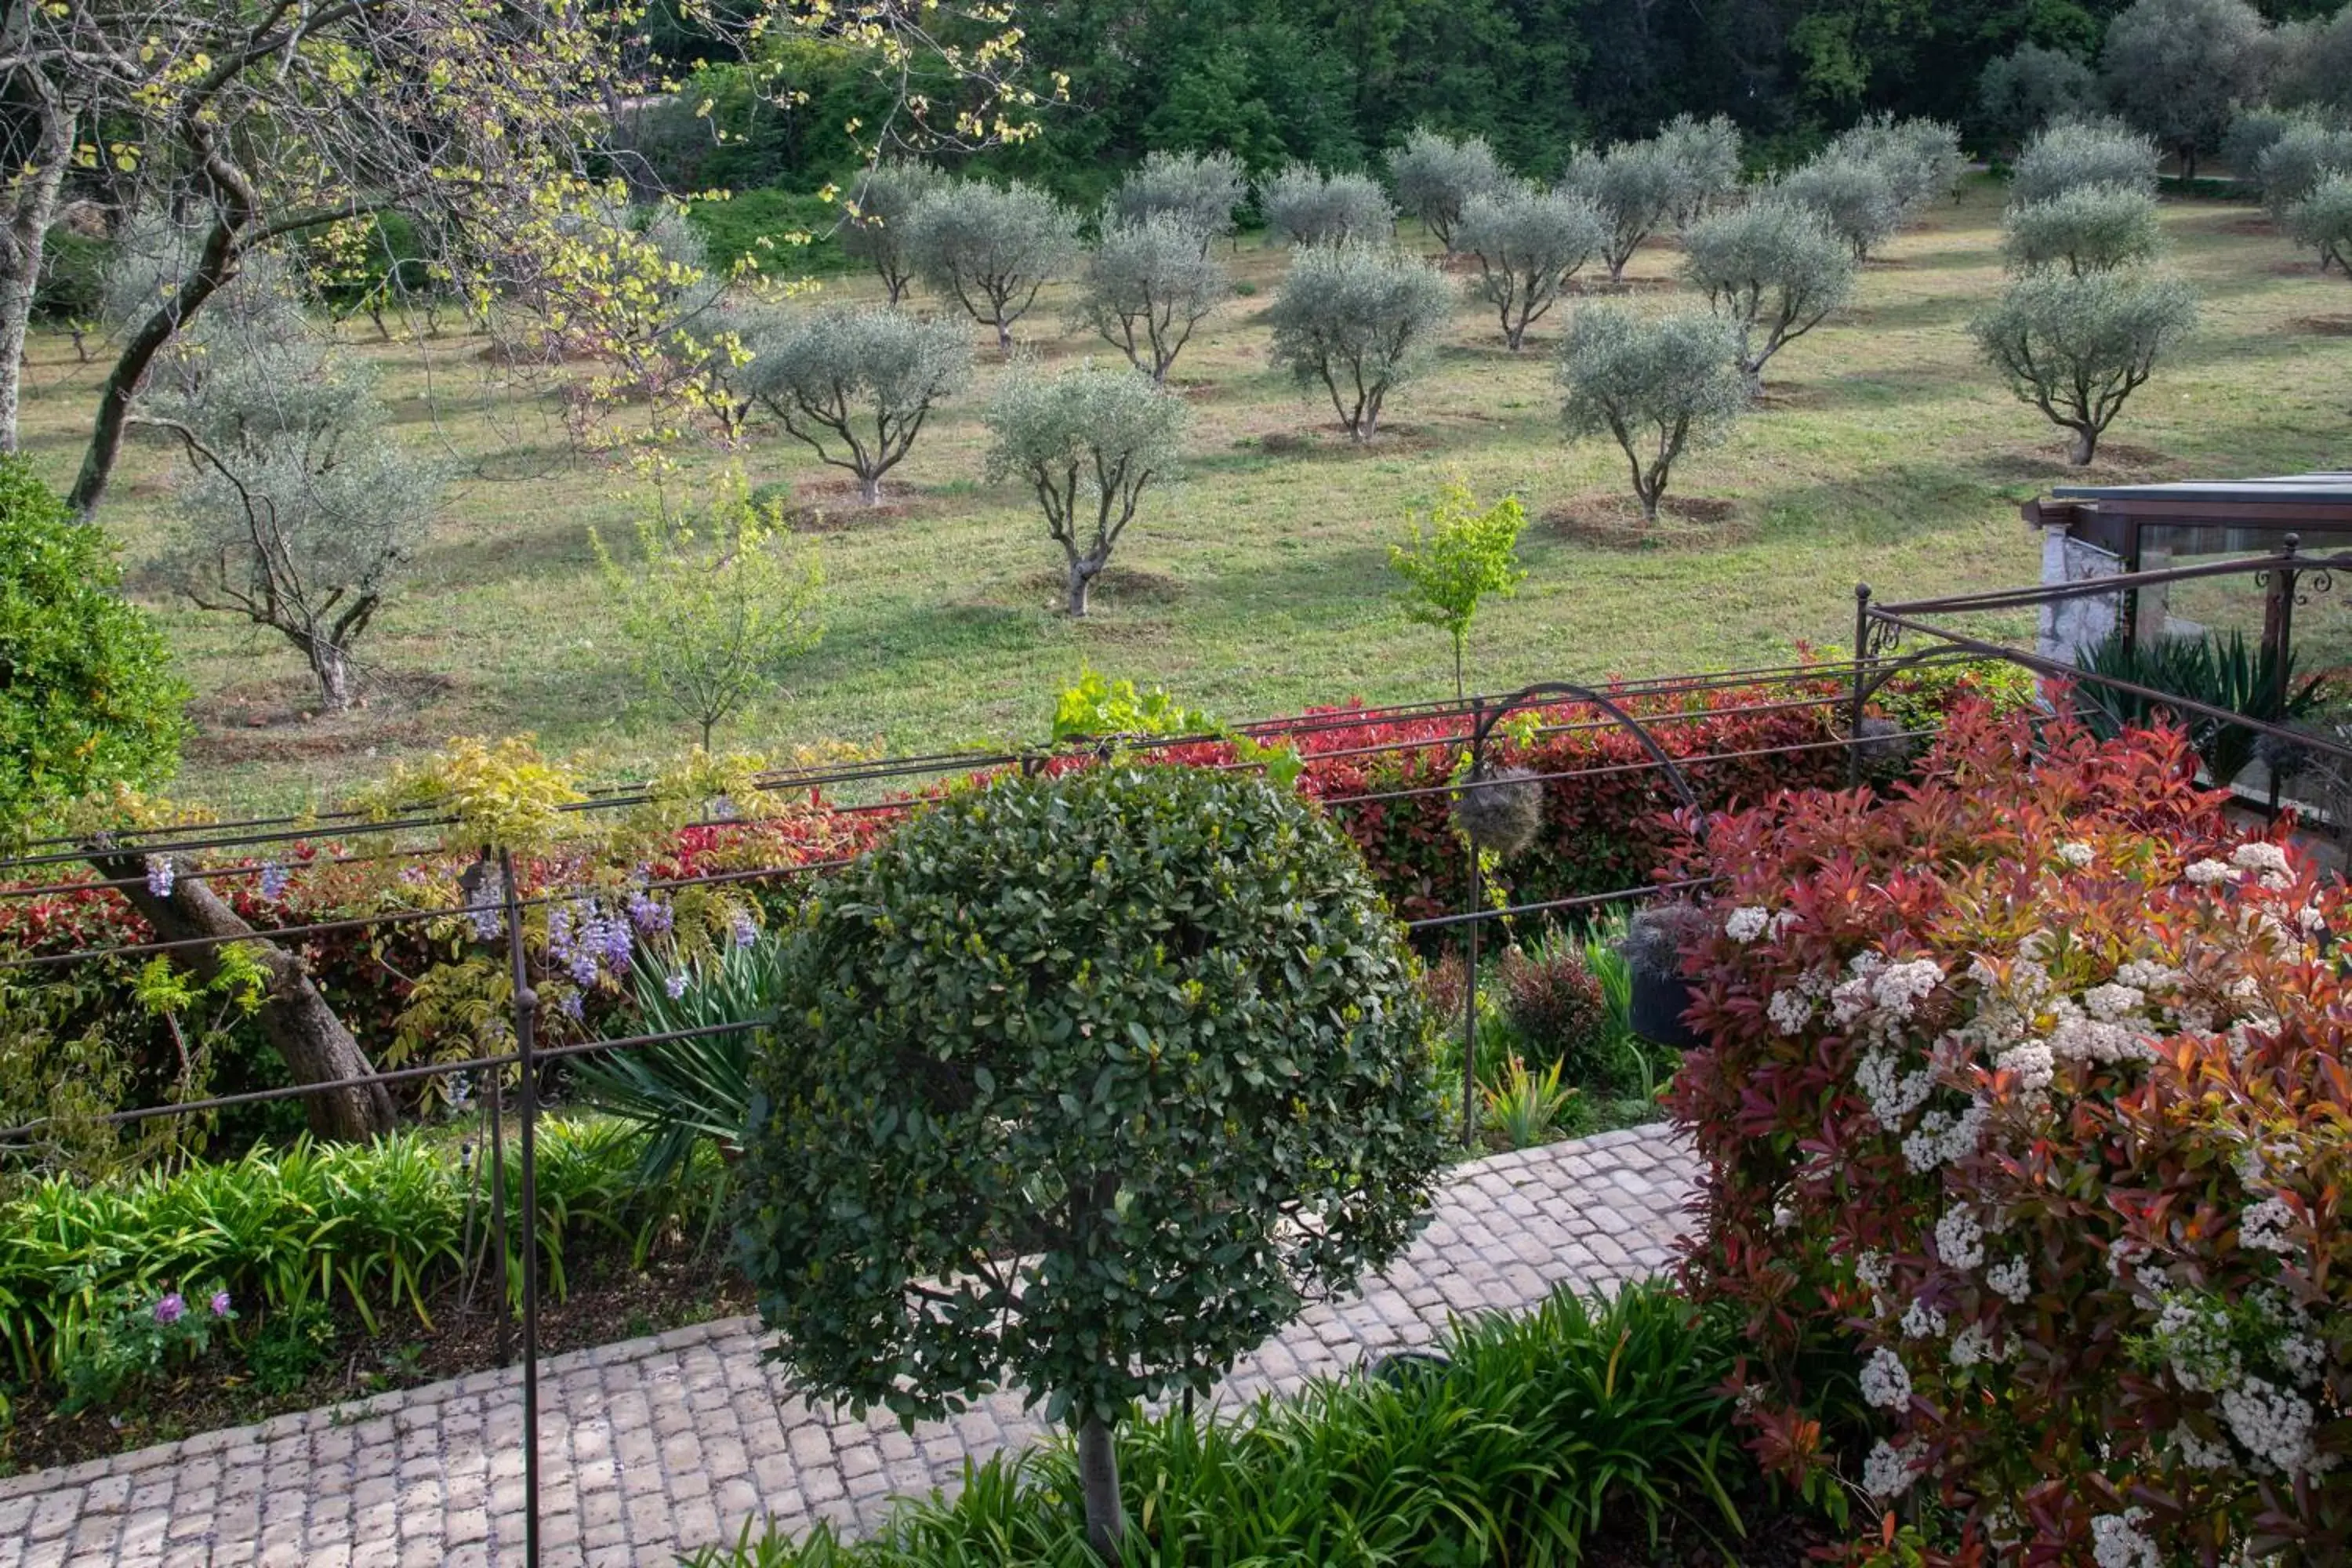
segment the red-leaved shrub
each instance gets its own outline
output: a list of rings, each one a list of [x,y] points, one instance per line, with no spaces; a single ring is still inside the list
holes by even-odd
[[[2337,1224],[2352,1167],[2351,1006],[2335,943],[2345,900],[2285,844],[2231,833],[2178,734],[2135,732],[2101,745],[2078,728],[1960,715],[1896,798],[1810,792],[1717,821],[1678,868],[1721,875],[1720,923],[1684,954],[1706,1047],[1688,1055],[1671,1107],[1703,1160],[1702,1220],[1684,1266],[1693,1291],[1744,1309],[1754,1347],[1740,1396],[1758,1454],[1794,1479],[1833,1465],[1881,1500],[1930,1494],[1942,1508],[1909,1510],[1935,1560],[2161,1568],[2284,1551],[2280,1563],[2342,1563],[2352,1528],[2352,1239]],[[1867,1430],[1838,1432],[1839,1411],[1867,1413]]]

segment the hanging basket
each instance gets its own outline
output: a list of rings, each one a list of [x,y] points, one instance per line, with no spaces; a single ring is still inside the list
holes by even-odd
[[[1451,809],[1454,823],[1474,847],[1507,858],[1526,848],[1535,838],[1542,825],[1544,796],[1542,781],[1526,769],[1507,768],[1475,774],[1456,794]]]
[[[1682,1021],[1694,998],[1694,989],[1681,973],[1680,952],[1687,939],[1710,924],[1710,917],[1696,904],[1679,901],[1654,906],[1637,912],[1619,947],[1629,966],[1629,1023],[1635,1036],[1655,1044],[1685,1049],[1704,1043],[1703,1038]]]

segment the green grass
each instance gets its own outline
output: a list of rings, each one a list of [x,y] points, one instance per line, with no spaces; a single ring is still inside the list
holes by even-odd
[[[2040,562],[2017,505],[2072,478],[2055,433],[1978,365],[1963,324],[1999,287],[1997,189],[1981,180],[1866,269],[1857,303],[1774,362],[1768,405],[1676,473],[1674,495],[1726,503],[1728,512],[1659,548],[1605,546],[1560,529],[1559,516],[1612,512],[1625,484],[1614,446],[1560,438],[1550,358],[1562,312],[1544,321],[1525,355],[1506,354],[1491,317],[1465,304],[1432,373],[1394,395],[1382,440],[1351,451],[1330,416],[1268,366],[1261,312],[1286,258],[1252,240],[1233,259],[1256,293],[1233,301],[1177,363],[1196,413],[1188,481],[1150,500],[1087,623],[1056,614],[1055,551],[1024,493],[982,483],[981,408],[1001,369],[984,350],[980,384],[944,411],[895,479],[896,504],[881,517],[858,516],[841,478],[776,431],[760,430],[745,456],[751,474],[827,512],[818,539],[831,586],[825,640],[731,737],[773,748],[830,737],[909,749],[986,735],[1039,735],[1080,664],[1159,684],[1229,719],[1344,699],[1422,699],[1451,690],[1446,639],[1402,619],[1384,558],[1406,515],[1459,472],[1484,496],[1516,491],[1530,510],[1523,589],[1481,615],[1471,649],[1478,685],[1702,669],[1781,658],[1796,639],[1848,642],[1857,578],[1891,598],[2032,582]],[[632,704],[585,530],[625,531],[631,509],[621,475],[595,459],[570,458],[552,404],[499,384],[473,339],[373,347],[408,434],[453,453],[465,469],[410,587],[383,616],[367,652],[405,689],[333,722],[301,721],[302,667],[284,644],[171,600],[143,567],[159,551],[175,458],[159,444],[132,453],[104,520],[124,540],[137,593],[160,608],[201,698],[182,795],[215,802],[288,802],[336,790],[457,733],[527,731],[621,774],[688,742],[688,725]],[[2184,201],[2164,210],[2176,263],[2206,294],[2201,333],[2132,403],[2091,475],[2104,481],[2287,472],[2347,462],[2352,285],[2326,276],[2244,205]],[[57,337],[35,343],[25,434],[46,473],[68,479],[99,378]],[[1024,343],[1049,360],[1111,351],[1064,328],[1057,291],[1022,326]],[[1679,258],[1655,244],[1633,267],[1644,300],[1662,300]],[[828,293],[865,296],[863,279],[841,279]]]

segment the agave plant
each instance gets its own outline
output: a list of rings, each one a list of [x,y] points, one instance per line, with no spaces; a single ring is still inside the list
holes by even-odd
[[[709,1143],[724,1157],[739,1147],[750,1099],[748,1073],[756,1037],[777,1013],[782,991],[781,947],[764,935],[745,945],[731,945],[678,974],[665,974],[655,965],[638,966],[635,1016],[613,1026],[613,1036],[676,1034],[688,1037],[600,1054],[579,1068],[576,1081],[585,1101],[646,1131],[641,1173],[646,1183],[667,1184],[682,1181],[698,1147]]]
[[[2107,677],[2172,694],[2264,722],[2284,724],[2307,721],[2331,696],[2322,676],[2296,679],[2293,649],[2282,653],[2267,642],[2250,646],[2241,631],[2193,638],[2165,638],[2127,646],[2117,634],[2088,652],[2081,666],[2086,675]],[[2256,756],[2259,732],[2207,715],[2179,716],[2158,702],[2090,680],[2078,688],[2077,701],[2086,723],[2105,739],[2126,728],[2168,721],[2182,724],[2214,787],[2227,787]]]

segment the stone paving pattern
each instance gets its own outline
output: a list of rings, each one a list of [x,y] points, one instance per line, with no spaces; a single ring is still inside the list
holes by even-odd
[[[419,1568],[521,1563],[523,1506],[520,1373],[509,1368],[0,1481],[0,1568]],[[795,1532],[822,1519],[852,1531],[877,1523],[893,1496],[954,1485],[966,1460],[1039,1438],[1043,1426],[1012,1394],[908,1434],[883,1412],[861,1420],[793,1398],[761,1360],[758,1321],[740,1317],[545,1360],[541,1364],[543,1560],[553,1568],[669,1568],[678,1552],[735,1535],[748,1519],[767,1514]],[[1667,1267],[1691,1181],[1691,1158],[1663,1127],[1649,1127],[1490,1158],[1457,1168],[1408,1256],[1358,1294],[1318,1306],[1234,1369],[1216,1396],[1220,1405],[1243,1403],[1429,1340],[1451,1315],[1528,1307],[1562,1283],[1598,1288]]]

